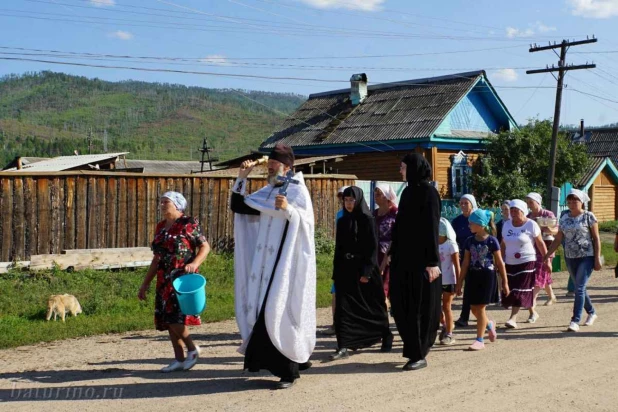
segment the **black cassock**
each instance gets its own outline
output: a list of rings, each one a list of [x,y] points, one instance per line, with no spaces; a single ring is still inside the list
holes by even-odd
[[[425,159],[417,153],[404,157],[403,162],[407,167],[408,186],[402,194],[395,223],[392,229],[390,287],[391,308],[396,325],[403,343],[403,356],[414,362],[424,359],[435,341],[440,320],[442,276],[430,283],[425,271],[425,267],[440,266],[438,235],[441,204],[438,192],[428,181],[431,175],[431,168]]]
[[[258,372],[262,369],[268,370],[275,376],[286,379],[295,379],[300,377],[299,370],[304,368],[306,364],[300,365],[284,356],[272,343],[265,326],[265,316],[264,312],[274,275],[281,253],[281,248],[285,241],[287,233],[288,224],[286,224],[274,266],[273,271],[259,316],[255,324],[247,347],[245,353],[244,368],[252,372]],[[231,210],[235,213],[259,215],[260,212],[248,206],[244,202],[244,196],[237,193],[233,193],[231,199]]]
[[[334,320],[338,346],[339,349],[357,349],[370,346],[391,335],[385,301],[383,285],[377,262],[377,252],[378,244],[374,219],[368,210],[360,188],[350,187],[344,192],[344,196],[351,196],[356,199],[355,208],[351,213],[344,210],[344,215],[337,221],[336,243],[333,270],[336,298],[336,304]],[[361,276],[369,277],[369,283],[360,283]]]

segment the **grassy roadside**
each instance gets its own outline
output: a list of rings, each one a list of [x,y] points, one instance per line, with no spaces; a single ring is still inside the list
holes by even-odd
[[[153,328],[154,281],[146,302],[140,302],[136,296],[147,269],[140,269],[135,271],[94,271],[88,270],[71,273],[60,271],[49,271],[33,273],[14,271],[0,276],[0,349],[42,342],[107,333],[115,333]],[[232,256],[212,253],[201,267],[201,271],[207,278],[207,293],[208,307],[202,316],[203,322],[214,322],[234,317],[234,296],[233,261]],[[83,314],[66,319],[66,323],[45,320],[47,298],[52,294],[68,293],[75,295],[82,305]],[[318,281],[317,286],[317,303],[319,307],[329,306],[332,268],[332,255],[320,253],[317,258]]]

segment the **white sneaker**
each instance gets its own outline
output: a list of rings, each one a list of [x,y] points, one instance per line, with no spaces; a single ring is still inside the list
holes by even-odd
[[[517,324],[516,321],[510,320],[508,320],[505,324],[506,327],[510,329],[515,329],[517,328]]]
[[[570,322],[569,327],[568,325],[567,331],[575,332],[579,331],[580,328],[578,324],[574,322]]]
[[[539,318],[539,316],[537,312],[535,312],[528,318],[527,323],[529,323],[534,324]]]
[[[176,371],[179,371],[184,369],[184,362],[180,362],[176,360],[169,365],[161,369],[162,374],[163,373],[168,373]]]
[[[597,318],[598,316],[594,313],[588,315],[586,320],[584,324],[584,326],[592,326]]]
[[[199,358],[200,352],[200,348],[196,344],[194,351],[188,351],[187,354],[185,361],[183,362],[184,366],[184,370],[190,370],[197,362]]]

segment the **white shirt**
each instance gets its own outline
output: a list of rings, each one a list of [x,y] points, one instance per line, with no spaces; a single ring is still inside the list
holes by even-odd
[[[454,265],[452,261],[452,254],[460,252],[458,246],[453,240],[448,240],[444,243],[439,245],[439,251],[441,264],[442,280],[443,285],[449,285],[456,284],[457,282]]]
[[[535,238],[542,233],[540,228],[534,220],[528,219],[526,223],[518,227],[513,226],[512,220],[505,221],[502,230],[502,239],[506,247],[505,254],[505,264],[514,265],[534,261],[536,261]]]

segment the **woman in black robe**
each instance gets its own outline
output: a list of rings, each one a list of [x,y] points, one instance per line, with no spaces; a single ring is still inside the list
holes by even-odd
[[[335,326],[338,348],[336,352],[330,356],[331,361],[349,357],[348,351],[368,347],[382,341],[381,351],[388,352],[392,349],[393,336],[390,330],[382,280],[377,261],[378,243],[374,219],[368,208],[361,189],[352,185],[344,191],[344,213],[337,223],[333,278],[337,294],[335,314]]]
[[[407,370],[416,370],[428,366],[425,358],[436,338],[441,312],[441,283],[438,235],[441,204],[438,192],[429,182],[432,174],[431,167],[425,158],[419,154],[413,153],[402,158],[401,172],[408,184],[401,197],[398,214],[392,231],[390,294],[392,314],[403,343],[403,356],[410,359],[402,369]]]

